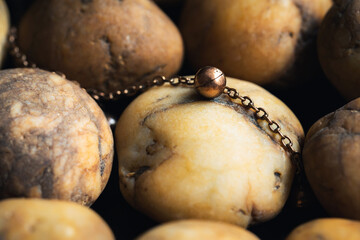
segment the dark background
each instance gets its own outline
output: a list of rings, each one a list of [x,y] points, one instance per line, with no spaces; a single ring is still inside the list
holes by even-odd
[[[275,95],[282,100],[292,109],[299,119],[303,126],[305,133],[315,121],[327,114],[346,104],[346,102],[333,87],[322,73],[319,75],[317,74],[305,84],[294,89],[280,90],[268,89]],[[118,166],[116,156],[115,157],[112,173],[108,183],[104,191],[91,208],[101,215],[109,225],[113,231],[117,239],[132,239],[152,227],[159,224],[138,212],[128,205],[121,195],[118,184]],[[295,207],[294,201],[290,198],[283,210],[275,219],[249,228],[254,233],[263,240],[270,239],[283,239],[293,229],[300,224],[313,219],[327,216],[323,209],[315,200],[306,208],[299,209]],[[16,26],[26,10],[31,4],[33,0],[6,0],[10,12],[12,25]],[[117,118],[123,109],[130,103],[133,98],[122,99],[121,102],[113,104],[102,103],[101,106],[105,113],[113,116]],[[182,6],[181,2],[175,6],[160,6],[173,20],[177,25]],[[185,56],[185,60],[179,74],[184,75],[194,74],[196,70],[188,66]],[[10,68],[14,67],[12,60],[8,55],[5,62],[4,68]]]

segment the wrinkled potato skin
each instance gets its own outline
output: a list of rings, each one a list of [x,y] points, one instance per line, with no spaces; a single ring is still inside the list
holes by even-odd
[[[282,208],[288,196],[293,176],[294,169],[288,154],[280,145],[277,137],[269,130],[265,121],[256,121],[253,111],[246,111],[242,106],[234,103],[224,95],[210,101],[202,98],[196,93],[194,88],[175,87],[167,86],[152,88],[134,100],[121,116],[117,124],[115,133],[119,163],[120,187],[123,195],[128,202],[136,208],[159,221],[194,218],[224,221],[245,227],[252,223],[265,221],[277,215]],[[245,81],[228,78],[228,85],[239,90],[241,95],[250,95],[256,105],[264,107],[271,117],[279,123],[284,133],[293,140],[295,149],[299,151],[303,136],[302,127],[292,112],[278,99],[260,87]]]
[[[360,47],[359,43],[360,39],[360,1],[344,0],[343,1],[337,0],[324,19],[319,32],[318,45],[318,53],[321,65],[326,75],[333,84],[346,99],[350,100],[360,96]]]
[[[56,200],[32,199],[8,199],[0,202],[0,239],[11,240],[39,240],[43,239],[62,240],[66,239],[71,240],[87,239],[92,240],[116,240],[110,229],[103,219],[93,211],[87,208],[71,202],[60,201]]]
[[[0,68],[5,54],[5,50],[7,38],[7,34],[9,29],[10,22],[9,17],[9,13],[6,4],[4,0],[0,0]]]
[[[43,68],[63,72],[69,79],[78,81],[82,87],[93,88],[107,92],[116,90],[146,81],[157,75],[169,76],[178,71],[182,62],[183,52],[183,45],[181,36],[175,25],[171,21],[151,0],[84,0],[80,1],[66,0],[37,0],[22,19],[19,29],[19,40],[20,48],[27,54],[29,58]]]
[[[211,65],[219,67],[229,76],[247,80],[262,85],[271,84],[269,85],[287,86],[297,81],[304,81],[303,75],[316,65],[315,34],[322,18],[331,4],[331,0],[289,0],[277,1],[259,0],[255,1],[245,0],[240,1],[236,0],[187,0],[185,5],[180,26],[184,39],[188,60],[193,66],[198,67],[205,65]],[[303,70],[304,65],[307,71]]]
[[[322,205],[331,216],[348,218],[360,220],[360,173],[360,107],[360,98],[357,98],[343,107],[327,115],[316,122],[311,128],[307,134],[303,152],[303,156],[304,166],[307,177],[314,192]]]
[[[164,224],[149,230],[145,233],[137,238],[136,240],[191,240],[196,239],[217,240],[221,239],[232,240],[260,240],[254,234],[242,228],[229,224],[221,222],[215,222],[200,220],[183,220],[181,221],[176,221]]]
[[[331,218],[326,218],[324,219],[319,219],[308,222],[299,226],[292,231],[286,239],[287,240],[348,240],[356,240],[360,239],[360,221],[353,221],[345,219]]]
[[[72,201],[89,206],[96,200],[105,187],[111,172],[113,157],[113,136],[103,112],[93,99],[82,89],[77,85],[53,73],[38,69],[11,69],[0,71],[0,199],[16,197],[39,198],[51,198]]]

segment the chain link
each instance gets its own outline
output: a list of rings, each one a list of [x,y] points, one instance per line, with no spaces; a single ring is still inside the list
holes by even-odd
[[[138,85],[134,85],[123,89],[108,93],[94,89],[86,89],[90,96],[91,96],[97,101],[114,101],[119,99],[123,97],[128,97],[133,96],[150,88],[154,86],[160,86],[164,84],[164,83],[168,83],[172,86],[185,85],[194,85],[194,78],[190,78],[182,76],[176,76],[169,78],[164,77],[166,76],[155,76],[152,80]],[[26,55],[22,52],[17,44],[18,35],[17,28],[12,27],[8,36],[8,45],[10,54],[13,58],[15,60],[15,64],[19,67],[26,67],[35,68],[38,66],[33,62],[29,61]],[[65,74],[57,71],[53,72],[64,78],[66,78]]]
[[[240,100],[240,104],[246,109],[251,109],[254,113],[255,119],[263,120],[267,122],[268,129],[273,133],[278,136],[280,140],[279,143],[284,149],[290,153],[292,163],[296,169],[296,174],[303,174],[303,167],[301,159],[301,154],[294,149],[292,140],[286,135],[282,133],[280,125],[276,122],[272,120],[267,112],[264,108],[256,106],[251,98],[247,96],[241,96],[237,90],[226,86],[223,92],[225,94],[232,99],[236,99]],[[108,93],[103,92],[95,89],[86,89],[90,96],[94,98],[97,101],[106,101],[117,100],[123,97],[135,96],[138,93],[143,92],[154,86],[160,86],[168,82],[171,86],[186,85],[191,86],[195,84],[195,80],[196,79],[182,76],[176,76],[169,78],[162,76],[155,76],[152,80],[138,85],[134,85],[123,89]],[[15,59],[15,64],[19,67],[24,67],[37,68],[36,64],[28,59],[26,55],[22,52],[17,44],[17,28],[12,27],[8,36],[8,44],[10,55]],[[58,72],[54,72],[62,77],[66,78],[65,74]],[[299,200],[300,204],[303,202]]]
[[[186,85],[190,86],[195,84],[194,79],[182,76],[176,76],[169,78],[162,76],[155,76],[152,80],[142,84],[132,86],[119,90],[113,92],[107,93],[94,89],[85,89],[95,100],[100,101],[118,100],[122,97],[126,97],[133,96],[154,86],[160,86],[168,82],[171,86]],[[239,99],[242,106],[247,109],[252,109],[255,113],[256,118],[267,122],[269,130],[280,137],[280,144],[292,154],[298,154],[293,147],[293,143],[290,138],[282,133],[279,124],[269,118],[268,113],[263,108],[255,106],[253,100],[247,96],[241,96],[235,88],[225,87],[224,92],[226,95],[232,99]],[[20,67],[27,67],[36,68],[37,66],[34,62],[30,61],[24,53],[20,49],[17,44],[17,29],[12,26],[8,38],[8,42],[11,56],[15,59],[15,63]],[[54,72],[65,78],[66,76],[60,72]]]
[[[250,97],[246,96],[240,96],[240,95],[236,89],[228,87],[225,87],[224,92],[226,95],[233,99],[239,99],[241,104],[244,108],[253,110],[255,114],[254,113],[255,118],[266,121],[268,126],[268,129],[272,132],[280,137],[280,143],[282,147],[286,150],[290,152],[291,155],[296,155],[300,154],[293,148],[293,143],[289,137],[281,132],[281,128],[279,124],[271,119],[268,114],[263,108],[255,106],[253,101]],[[296,164],[296,165],[298,169],[296,170],[299,170],[298,164],[299,166],[298,160]]]

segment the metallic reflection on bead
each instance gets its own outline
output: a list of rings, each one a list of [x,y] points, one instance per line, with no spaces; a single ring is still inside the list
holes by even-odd
[[[226,80],[225,76],[223,72],[217,68],[209,66],[202,68],[196,73],[195,78],[195,87],[198,93],[207,98],[214,98],[222,94],[225,88],[226,84]]]

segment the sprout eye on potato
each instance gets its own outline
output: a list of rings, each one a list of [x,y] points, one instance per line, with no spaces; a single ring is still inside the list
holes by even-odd
[[[3,1],[5,0],[0,0],[0,67],[1,67],[3,59],[5,55],[5,47],[7,39],[7,35],[9,28],[10,23],[9,19],[9,15],[7,7],[5,2]]]
[[[119,163],[120,187],[123,195],[130,204],[146,214],[159,221],[193,218],[217,220],[236,224],[245,227],[252,223],[263,222],[276,216],[282,208],[288,196],[292,181],[294,170],[289,155],[276,140],[276,136],[269,130],[265,121],[257,121],[252,113],[223,95],[211,101],[201,98],[193,88],[175,87],[165,86],[152,88],[135,99],[123,113],[117,124],[115,133]],[[237,89],[244,95],[251,95],[256,105],[264,107],[270,115],[293,141],[295,149],[299,151],[303,136],[303,131],[299,122],[292,112],[278,99],[263,89],[249,82],[228,78],[228,85]]]
[[[41,198],[52,198],[72,201],[89,206],[97,199],[107,183],[111,170],[113,158],[113,136],[104,114],[94,100],[82,89],[77,85],[53,73],[38,69],[19,69],[0,70],[0,199],[16,197]]]
[[[230,76],[254,82],[263,85],[273,85],[287,87],[313,77],[314,72],[319,71],[315,47],[317,30],[323,17],[332,4],[332,0],[287,0],[277,1],[259,0],[255,1],[249,0],[206,0],[187,0],[183,11],[180,29],[183,35],[186,48],[187,60],[193,67],[200,67],[206,65],[211,65],[220,68]]]
[[[65,0],[61,1],[55,0],[37,0],[23,17],[19,26],[19,43],[20,47],[28,57],[40,67],[50,70],[63,72],[69,79],[78,81],[82,87],[95,89],[108,92],[118,90],[131,85],[143,83],[157,75],[169,76],[175,74],[181,66],[183,55],[183,45],[181,36],[176,27],[166,15],[151,0],[91,0],[83,1]]]

